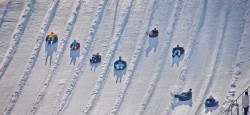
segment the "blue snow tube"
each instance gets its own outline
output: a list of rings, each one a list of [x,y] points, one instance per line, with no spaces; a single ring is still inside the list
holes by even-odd
[[[182,96],[178,98],[180,99],[178,100],[183,101],[187,101],[192,99],[192,96]]]
[[[127,65],[125,61],[121,60],[117,60],[114,64],[114,69],[117,70],[121,70],[125,69]]]
[[[91,57],[93,58],[90,59],[90,63],[97,63],[101,62],[101,56],[100,55],[98,56],[95,55]]]
[[[219,101],[215,100],[214,101],[206,100],[205,105],[207,107],[214,107],[219,105]]]

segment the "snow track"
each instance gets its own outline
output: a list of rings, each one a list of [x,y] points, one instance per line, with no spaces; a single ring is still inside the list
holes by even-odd
[[[148,39],[148,37],[142,34],[138,37],[141,38],[138,42],[136,46],[135,50],[129,65],[127,72],[129,72],[125,75],[125,79],[126,78],[121,87],[116,100],[113,106],[110,114],[117,114],[118,111],[123,100],[128,89],[129,85],[131,82],[133,76],[136,69],[137,64],[138,66],[138,61],[140,58],[144,48],[146,40]],[[145,25],[145,22],[140,22],[143,23],[144,23],[144,28],[141,29],[144,30],[139,33],[145,33],[143,32],[148,31],[148,29],[151,25],[151,21],[153,17],[153,12],[154,14],[156,7],[155,9],[156,4],[155,1],[147,1],[150,2],[148,6],[145,10],[146,10],[147,14],[142,17],[147,17],[148,20]]]
[[[212,58],[210,63],[209,70],[204,81],[202,86],[201,87],[202,90],[200,91],[198,96],[197,96],[195,104],[192,106],[192,110],[191,110],[190,114],[194,114],[194,115],[199,114],[201,113],[198,113],[202,106],[204,107],[204,100],[206,100],[207,96],[206,94],[208,93],[211,86],[212,86],[212,82],[215,76],[214,76],[217,69],[217,67],[219,64],[220,59],[220,55],[222,51],[220,50],[222,47],[225,37],[225,32],[227,27],[228,21],[227,19],[228,15],[228,7],[230,7],[231,6],[224,7],[226,6],[219,6],[216,8],[222,8],[218,10],[225,13],[223,13],[223,14],[221,19],[225,19],[226,20],[220,20],[220,24],[222,25],[218,25],[218,27],[220,31],[218,31],[218,35],[221,35],[219,36],[215,36],[218,38],[217,41],[216,47],[214,53],[212,54]],[[224,3],[218,3],[219,5],[222,4],[226,4]]]
[[[206,10],[207,1],[206,0],[201,4],[198,9],[198,13],[196,17],[197,17],[196,20],[193,21],[198,23],[194,23],[192,30],[191,28],[192,33],[189,37],[189,40],[185,50],[185,55],[183,63],[183,67],[182,67],[180,75],[177,80],[176,88],[174,88],[174,93],[182,91],[184,87],[186,79],[187,79],[187,75],[191,65],[191,59],[192,55],[194,52],[195,46],[196,48],[196,43],[199,39],[199,34],[202,27],[204,23],[205,16]],[[170,112],[174,112],[170,110],[172,106],[170,103],[169,105],[166,109],[166,113],[169,114],[175,114]],[[179,110],[175,110],[176,112]]]
[[[104,61],[103,64],[101,72],[98,79],[97,78],[97,82],[95,85],[93,90],[92,95],[90,98],[88,103],[83,111],[82,115],[83,114],[88,114],[91,110],[93,106],[94,106],[97,99],[101,92],[103,86],[104,86],[106,79],[106,78],[108,74],[109,68],[111,64],[111,61],[113,58],[119,43],[121,39],[122,34],[123,34],[125,29],[128,22],[129,17],[132,7],[134,0],[124,3],[127,5],[128,3],[128,6],[125,6],[124,10],[121,15],[120,19],[118,23],[118,27],[116,28],[114,33],[112,39],[111,43]]]
[[[4,38],[2,37],[4,39],[0,39],[0,54],[3,54],[1,55],[0,56],[0,62],[2,66],[4,62],[3,63],[4,58],[7,58],[4,56],[7,56],[9,52],[8,53],[8,48],[10,47],[12,39],[11,39],[13,36],[13,32],[16,27],[20,22],[20,20],[18,20],[21,15],[23,15],[22,13],[25,6],[25,1],[15,0],[11,0],[2,2],[4,4],[0,6],[2,9],[1,8],[0,29],[0,36],[4,36]],[[5,71],[3,67],[1,67],[3,71]],[[2,76],[0,76],[0,80],[1,79]],[[6,66],[5,66],[6,68],[8,67]]]
[[[13,59],[14,54],[16,53],[17,47],[19,43],[23,33],[26,27],[28,21],[31,15],[31,13],[33,9],[33,5],[35,4],[35,0],[29,0],[26,5],[27,6],[23,9],[25,9],[22,15],[20,20],[19,21],[17,28],[16,28],[14,33],[13,34],[11,43],[10,47],[7,52],[5,57],[4,58],[4,59],[0,66],[0,81],[3,76],[12,59]]]
[[[87,38],[87,40],[84,46],[84,48],[82,48],[80,59],[80,61],[77,66],[74,72],[73,76],[67,89],[61,100],[61,102],[58,109],[55,113],[58,114],[63,112],[65,106],[67,106],[70,100],[70,97],[72,97],[72,95],[74,88],[76,85],[79,78],[82,73],[82,68],[83,68],[85,64],[84,61],[86,61],[87,55],[88,54],[96,33],[100,23],[103,17],[104,11],[106,4],[107,1],[105,0],[98,5],[99,6],[97,11],[97,15],[95,17],[93,23],[92,21],[91,29]]]
[[[71,15],[72,15],[69,19],[66,25],[65,35],[63,39],[61,40],[62,44],[57,53],[55,58],[54,63],[51,67],[48,74],[47,78],[43,86],[35,100],[34,103],[33,107],[30,113],[28,114],[35,114],[37,109],[39,106],[44,97],[51,82],[51,81],[56,73],[58,66],[61,62],[63,57],[63,54],[67,46],[66,47],[69,38],[70,36],[75,23],[78,13],[80,7],[82,2],[81,0],[77,0],[74,5],[73,10]]]

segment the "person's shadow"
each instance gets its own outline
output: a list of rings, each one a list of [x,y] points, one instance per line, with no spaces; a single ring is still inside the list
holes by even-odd
[[[80,56],[80,49],[76,49],[78,50],[70,50],[70,59],[71,57],[70,65],[73,63],[75,66],[76,58]]]
[[[185,53],[183,54],[179,57],[176,55],[173,57],[172,58],[172,66],[173,68],[174,64],[176,64],[178,68],[180,61],[182,61],[185,55]],[[172,55],[171,54],[171,56],[172,56]]]
[[[118,80],[121,84],[122,78],[126,73],[126,69],[122,69],[124,70],[114,70],[114,77],[118,78],[116,79],[116,83],[118,83]]]
[[[95,71],[97,67],[102,63],[100,62],[96,63],[92,63],[90,62],[91,67],[91,71]]]
[[[159,43],[158,37],[154,37],[156,38],[149,38],[149,42],[148,40],[149,44],[149,45],[147,49],[146,50],[146,56],[148,56],[148,55],[152,49],[153,49],[155,53]]]
[[[57,51],[58,42],[57,42],[53,44],[47,44],[46,42],[45,47],[46,56],[45,65],[47,65],[49,59],[49,63],[51,66],[53,55],[53,53]]]

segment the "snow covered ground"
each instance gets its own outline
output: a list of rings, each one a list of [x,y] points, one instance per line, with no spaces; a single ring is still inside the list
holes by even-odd
[[[146,115],[216,115],[228,106],[230,100],[237,98],[250,84],[250,1],[246,0],[52,0],[0,0],[0,98],[0,113],[4,115],[21,115],[32,114],[45,115],[52,114],[75,115],[79,114],[96,115],[104,115],[108,114],[127,115],[141,114]],[[190,103],[181,102],[172,104],[173,97],[169,94],[186,91],[190,88],[193,90],[193,97]],[[211,94],[220,102],[219,107],[208,111],[204,106],[204,102]],[[178,44],[185,49],[185,54],[176,60],[172,58],[172,49]],[[125,70],[114,70],[114,63],[120,55],[128,64]],[[58,42],[52,45],[46,45],[45,40],[46,35],[52,32],[56,33],[59,38]],[[90,64],[89,60],[92,55],[98,53],[102,55],[102,63]],[[151,38],[144,34],[154,28],[158,28],[160,35],[156,38]],[[69,47],[72,41],[76,40],[81,43],[80,50],[72,51]]]

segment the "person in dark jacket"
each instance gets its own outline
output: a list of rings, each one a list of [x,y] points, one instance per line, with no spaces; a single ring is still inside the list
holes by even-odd
[[[172,56],[173,58],[176,54],[179,58],[183,53],[184,55],[184,48],[183,47],[179,47],[178,43],[177,46],[178,47],[173,48],[172,52]]]
[[[248,114],[249,104],[249,96],[247,91],[246,91],[244,96],[242,98],[242,105],[244,109],[244,115],[247,115]]]
[[[192,97],[192,89],[188,89],[190,90],[188,92],[184,92],[180,94],[174,94],[174,97],[179,99],[180,100],[190,100]]]
[[[155,27],[154,30],[150,31],[154,34],[158,34],[159,33],[157,29]]]

